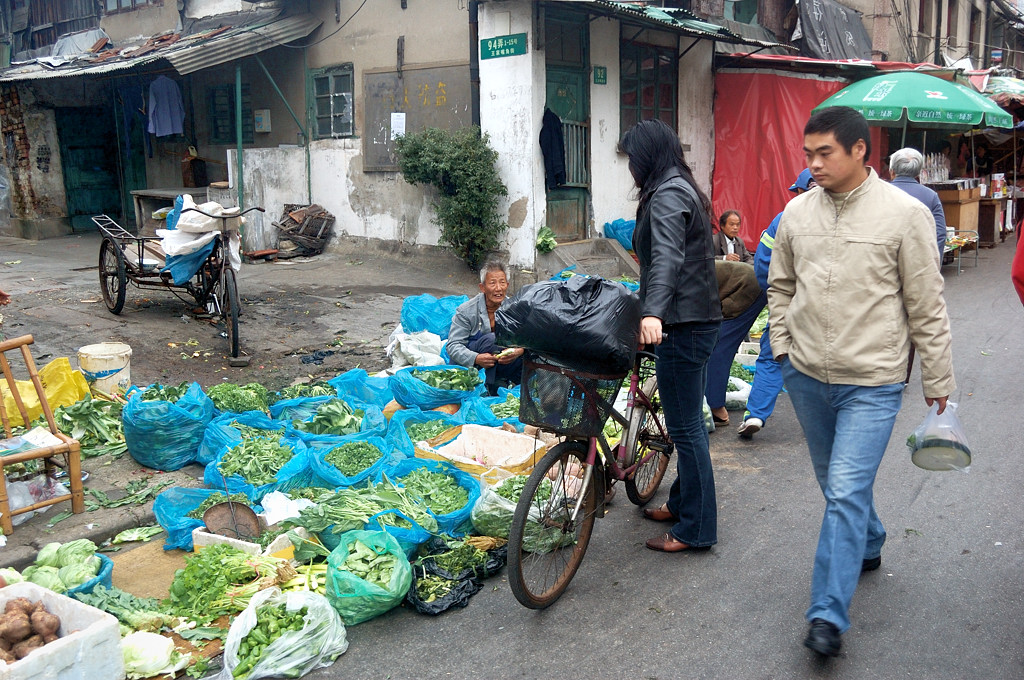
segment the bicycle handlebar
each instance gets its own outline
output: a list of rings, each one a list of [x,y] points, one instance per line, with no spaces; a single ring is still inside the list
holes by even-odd
[[[224,219],[228,219],[238,217],[254,210],[257,210],[261,212],[265,212],[265,208],[255,206],[238,213],[223,215],[215,215],[207,213],[197,207],[191,207],[183,209],[181,213],[190,211],[194,211],[211,218]]]

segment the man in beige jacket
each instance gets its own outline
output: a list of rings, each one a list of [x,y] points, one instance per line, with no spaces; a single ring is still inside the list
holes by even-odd
[[[951,337],[934,243],[935,225],[930,211],[920,202],[882,180],[865,164],[871,154],[868,126],[862,115],[847,107],[832,107],[812,115],[804,130],[804,149],[808,167],[818,186],[787,204],[777,233],[769,272],[770,344],[782,366],[785,384],[808,443],[812,464],[826,502],[813,571],[806,646],[821,655],[834,656],[840,652],[841,634],[849,628],[849,607],[861,573],[879,568],[886,534],[873,505],[873,483],[900,407],[910,343],[919,349],[925,401],[942,411],[955,386],[951,357]]]

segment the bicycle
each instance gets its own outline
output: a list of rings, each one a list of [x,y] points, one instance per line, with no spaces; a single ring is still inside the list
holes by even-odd
[[[550,449],[535,466],[524,487],[513,516],[508,545],[509,584],[517,600],[527,608],[540,609],[550,606],[562,595],[584,559],[596,518],[605,516],[603,510],[611,481],[623,481],[629,501],[641,507],[653,499],[665,474],[673,447],[663,421],[652,352],[638,351],[629,379],[625,416],[613,407],[624,377],[576,372],[535,354],[526,358],[521,388],[520,421],[566,436],[566,440]],[[613,451],[602,430],[609,417],[624,430]]]

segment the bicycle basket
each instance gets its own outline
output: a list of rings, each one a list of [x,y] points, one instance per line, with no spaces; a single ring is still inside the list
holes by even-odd
[[[600,433],[611,411],[622,382],[623,375],[599,375],[576,371],[556,365],[536,356],[528,356],[525,362],[521,387],[519,418],[521,422],[557,432],[569,437],[592,437]]]

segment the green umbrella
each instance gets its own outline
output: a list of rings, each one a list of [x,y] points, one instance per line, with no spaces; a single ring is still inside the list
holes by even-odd
[[[983,123],[991,127],[1012,128],[1012,117],[983,95],[957,83],[919,72],[895,72],[871,77],[855,82],[831,96],[816,107],[814,111],[833,106],[848,106],[861,112],[869,122],[882,126],[895,127],[905,126],[908,122],[916,127],[955,128],[970,128]]]
[[[1010,77],[990,77],[987,84],[985,91],[989,98],[1001,106],[1006,106],[1013,102],[1024,102],[1024,80]]]

